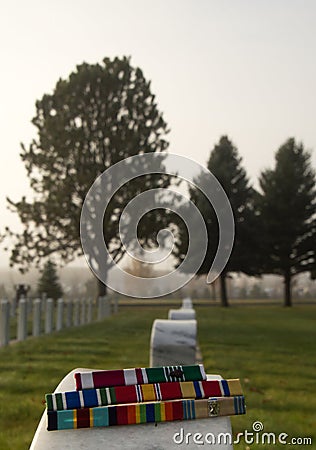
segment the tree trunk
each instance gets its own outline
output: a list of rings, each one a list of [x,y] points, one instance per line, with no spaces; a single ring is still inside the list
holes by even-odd
[[[102,282],[102,281],[98,279],[98,297],[103,297],[107,295],[107,285]]]
[[[220,275],[220,292],[221,302],[221,306],[226,307],[230,306],[229,305],[227,296],[226,283],[226,273],[222,272]]]
[[[284,277],[284,306],[287,307],[291,307],[292,305],[291,286],[291,274],[288,272],[287,272]]]
[[[215,281],[211,284],[212,288],[212,300],[215,301],[216,301],[216,290]]]

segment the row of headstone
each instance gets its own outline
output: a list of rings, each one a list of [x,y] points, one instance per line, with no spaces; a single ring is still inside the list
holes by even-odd
[[[21,300],[25,300],[25,301],[27,305],[27,313],[29,316],[32,312],[33,306],[33,301],[32,299],[27,297],[21,296],[21,297],[18,301],[14,296],[12,299],[10,303],[10,314],[13,318],[14,317],[17,315],[19,307],[19,304]]]
[[[186,365],[195,364],[197,359],[197,323],[194,309],[190,298],[185,298],[182,302],[182,307],[179,309],[170,309],[168,315],[168,319],[156,319],[153,324],[151,335],[150,348],[150,366],[177,365]]]
[[[190,298],[184,298],[180,309],[170,309],[168,315],[168,320],[156,319],[153,324],[151,336],[150,349],[150,367],[169,365],[173,366],[182,365],[189,365],[203,362],[197,341],[197,324],[195,312],[192,302]],[[226,436],[230,437],[232,442],[232,433],[230,417],[218,417],[211,420],[207,419],[201,419],[193,421],[187,421],[176,424],[171,422],[161,429],[161,436],[159,436],[159,444],[163,443],[166,445],[158,448],[176,448],[179,443],[183,444],[187,449],[196,448],[197,442],[178,440],[180,437],[179,428],[186,431],[186,437],[195,433],[200,436],[211,435],[214,437],[212,448],[220,450],[233,450],[233,446],[229,440],[222,441],[221,436]],[[222,379],[220,375],[207,375],[208,380]],[[170,436],[171,432],[178,439],[171,442]],[[140,445],[139,448],[147,448]],[[153,430],[148,430],[149,434]]]
[[[94,320],[100,321],[118,311],[118,298],[112,300],[107,297],[99,297],[96,305],[97,311],[94,313],[94,304],[91,299],[72,302],[67,302],[62,299],[57,300],[56,308],[52,299],[35,299],[32,303],[27,299],[20,299],[17,311],[17,329],[16,338],[19,342],[25,340],[30,333],[33,336],[39,336],[42,334],[47,334],[74,326],[78,326],[90,323]],[[1,300],[0,305],[0,347],[8,345],[10,341],[10,320],[12,316],[10,315],[11,303],[7,300]],[[31,320],[28,319],[31,313]]]
[[[133,425],[124,425],[102,428],[86,428],[79,430],[72,430],[51,432],[47,431],[46,418],[46,411],[44,413],[29,450],[51,450],[83,448],[87,450],[100,450],[106,448],[121,449],[124,442],[124,449],[136,449],[140,450],[157,449],[176,449],[182,446],[188,449],[196,449],[197,445],[204,444],[203,440],[204,436],[214,437],[215,441],[204,441],[212,445],[213,450],[232,450],[232,446],[220,437],[223,436],[232,435],[229,417],[218,417],[210,419],[202,419],[152,423]],[[153,325],[151,339],[151,366],[195,364],[196,360],[197,334],[197,324],[191,299],[184,299],[181,310],[187,315],[185,319],[177,314],[180,310],[170,311],[166,320],[155,320]],[[77,368],[68,374],[58,386],[55,392],[65,392],[75,390],[74,373],[89,371],[89,369]],[[106,309],[102,299],[99,299],[99,314],[105,313]],[[208,379],[219,379],[222,377],[215,375],[208,375]],[[199,440],[195,440],[196,436]]]

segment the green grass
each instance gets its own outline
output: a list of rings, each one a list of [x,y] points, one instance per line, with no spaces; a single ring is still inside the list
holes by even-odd
[[[244,388],[248,407],[247,416],[232,417],[234,433],[240,432],[246,429],[250,431],[255,420],[261,421],[265,427],[265,431],[278,433],[284,432],[291,436],[313,436],[314,445],[307,448],[316,448],[316,421],[315,417],[316,403],[315,386],[316,348],[316,308],[312,306],[297,307],[290,309],[268,306],[256,307],[232,307],[226,310],[216,307],[197,307],[199,340],[207,373],[219,373],[224,377],[240,377]],[[0,450],[24,450],[28,448],[44,408],[42,402],[45,393],[53,390],[64,375],[75,367],[118,368],[149,365],[149,342],[152,323],[154,318],[167,318],[168,307],[135,307],[121,309],[118,315],[102,322],[66,330],[56,334],[35,338],[0,349]],[[283,445],[275,446],[251,445],[250,449],[284,449]],[[247,447],[244,442],[235,449],[243,449]]]
[[[266,307],[237,307],[226,310],[218,308],[200,309],[198,315],[199,338],[205,367],[208,373],[219,373],[224,377],[236,377],[241,378],[247,403],[247,415],[232,418],[233,429],[235,434],[244,430],[252,431],[253,421],[263,422],[265,432],[286,433],[291,437],[313,436],[313,445],[300,448],[316,448],[316,369],[316,308],[311,306],[297,307],[291,309],[264,306]],[[284,449],[284,445],[251,445],[251,449],[275,448]],[[243,449],[247,446],[243,443],[234,448]]]
[[[162,308],[136,310],[134,306],[131,310],[124,310],[118,316],[107,319],[102,322],[70,329],[52,335],[34,338],[0,349],[0,450],[24,450],[28,448],[44,408],[42,403],[45,393],[53,391],[61,379],[71,370],[76,367],[111,368],[121,368],[135,366],[148,367],[150,333],[153,320],[159,316],[166,317],[168,309]]]

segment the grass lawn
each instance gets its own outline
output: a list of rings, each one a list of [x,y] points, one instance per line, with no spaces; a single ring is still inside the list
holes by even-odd
[[[216,307],[197,307],[199,340],[207,373],[219,373],[224,377],[241,377],[246,396],[248,411],[246,416],[232,418],[234,433],[252,429],[252,423],[257,420],[262,422],[267,432],[286,433],[291,437],[313,436],[314,445],[300,448],[316,448],[316,420],[315,416],[316,404],[315,386],[316,370],[316,308],[312,306],[296,307],[292,309],[266,306],[259,307],[241,306],[226,310]],[[35,338],[0,349],[0,450],[27,450],[44,408],[42,401],[46,392],[51,392],[66,373],[76,367],[119,368],[149,365],[149,340],[153,319],[167,317],[168,307],[142,308],[122,308],[118,315],[99,323],[66,330],[56,334]],[[280,444],[275,446],[251,445],[251,449],[285,448]],[[244,449],[248,446],[243,441],[236,449]]]
[[[310,306],[288,308],[264,306],[266,307],[237,307],[229,309],[214,308],[198,310],[198,321],[199,337],[204,364],[208,373],[219,373],[224,377],[236,377],[241,378],[247,405],[247,415],[232,418],[234,435],[245,430],[252,431],[252,424],[256,421],[263,422],[265,432],[286,433],[291,437],[312,436],[313,446],[296,446],[302,448],[316,448],[316,307]],[[286,445],[251,445],[250,449],[284,449]],[[243,449],[247,447],[243,440],[243,444],[235,445],[236,449]]]

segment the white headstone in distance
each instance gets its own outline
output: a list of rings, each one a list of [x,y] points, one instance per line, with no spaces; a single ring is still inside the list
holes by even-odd
[[[26,299],[22,298],[21,298],[19,302],[18,313],[18,322],[17,335],[17,339],[18,341],[22,341],[26,339],[27,337],[27,303]]]
[[[197,324],[196,320],[172,320],[156,319],[153,324],[152,328],[150,346],[150,367],[169,365],[194,364],[196,360],[197,334]]]
[[[193,306],[192,301],[190,297],[186,297],[188,298],[184,298],[182,301],[182,308],[193,308]]]
[[[0,305],[0,347],[8,345],[10,340],[10,302],[7,300],[1,300]]]
[[[187,308],[183,308],[181,309],[170,309],[168,313],[168,319],[173,320],[195,320],[196,316],[195,310],[191,308],[192,309]]]
[[[35,338],[41,334],[41,299],[35,299],[33,303],[33,314],[32,333]]]
[[[57,314],[56,327],[56,331],[58,331],[62,330],[63,326],[64,308],[64,301],[61,297],[57,302]]]

